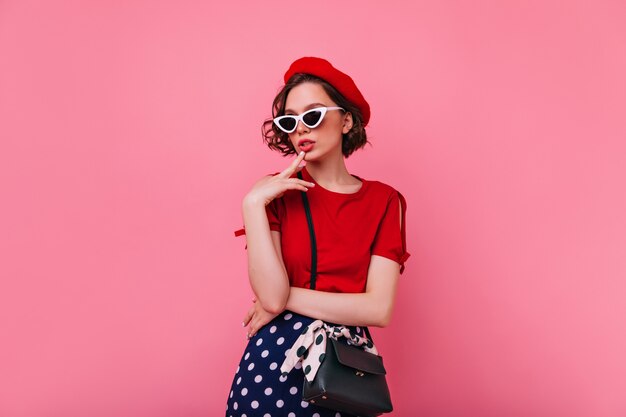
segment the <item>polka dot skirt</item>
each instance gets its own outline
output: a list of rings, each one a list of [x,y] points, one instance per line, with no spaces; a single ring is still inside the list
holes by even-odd
[[[249,341],[235,374],[226,406],[226,417],[356,417],[314,405],[302,400],[302,391],[304,376],[300,363],[285,376],[281,376],[280,368],[290,348],[301,333],[303,326],[308,326],[314,319],[287,311],[285,311],[265,326]],[[364,335],[363,329],[356,327],[355,332],[360,335]]]

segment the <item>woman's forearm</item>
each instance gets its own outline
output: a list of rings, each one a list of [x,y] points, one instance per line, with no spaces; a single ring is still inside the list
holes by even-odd
[[[253,290],[262,306],[266,311],[277,314],[284,310],[289,294],[289,283],[284,265],[275,247],[270,229],[264,204],[258,202],[244,200],[242,208],[246,236],[249,279]]]
[[[386,327],[390,321],[395,302],[395,297],[399,274],[400,265],[394,261],[377,255],[372,255],[367,278],[366,290],[362,293],[333,293],[301,288],[291,287],[286,307],[289,310],[314,318],[334,323],[349,325]]]
[[[291,287],[286,309],[300,314],[330,322],[358,326],[370,326],[385,327],[390,320],[393,304],[372,293],[331,293],[303,288]]]

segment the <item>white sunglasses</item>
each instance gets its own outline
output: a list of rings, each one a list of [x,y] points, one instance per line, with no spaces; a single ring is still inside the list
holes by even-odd
[[[291,133],[295,131],[298,125],[298,121],[302,121],[304,125],[311,129],[317,127],[322,121],[327,111],[332,110],[339,110],[346,111],[340,107],[318,107],[309,110],[299,115],[286,115],[274,118],[273,121],[284,133]]]

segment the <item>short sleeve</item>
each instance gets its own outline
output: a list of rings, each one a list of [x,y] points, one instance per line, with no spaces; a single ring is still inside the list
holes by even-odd
[[[400,273],[404,272],[404,264],[410,255],[406,249],[406,235],[405,231],[406,213],[406,202],[403,196],[399,192],[395,191],[389,197],[384,215],[380,222],[372,247],[371,254],[385,257],[394,261],[400,264]],[[402,217],[400,219],[400,213],[402,213]]]
[[[281,224],[280,220],[281,216],[281,210],[280,199],[274,199],[265,207],[269,225],[270,230],[279,231],[281,230]],[[240,236],[245,234],[245,228],[241,228],[234,232],[235,236]]]
[[[268,219],[269,225],[270,230],[281,231],[281,227],[279,201],[281,199],[273,199],[266,207],[266,211]]]

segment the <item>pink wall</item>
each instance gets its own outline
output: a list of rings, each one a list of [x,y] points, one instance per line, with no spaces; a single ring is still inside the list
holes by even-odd
[[[282,168],[288,162],[262,146],[259,130],[288,63],[305,54],[325,57],[355,78],[372,105],[371,147],[349,159],[349,168],[358,175],[391,183],[408,199],[408,244],[412,255],[402,278],[393,325],[374,332],[387,364],[397,416],[521,416],[614,417],[626,415],[626,302],[626,123],[626,34],[623,1],[333,2],[203,2],[199,1],[55,2],[3,0],[0,4],[0,417],[193,417],[222,415],[232,376],[246,341],[240,321],[250,302],[243,240],[232,235],[241,223],[239,201],[256,177]]]

